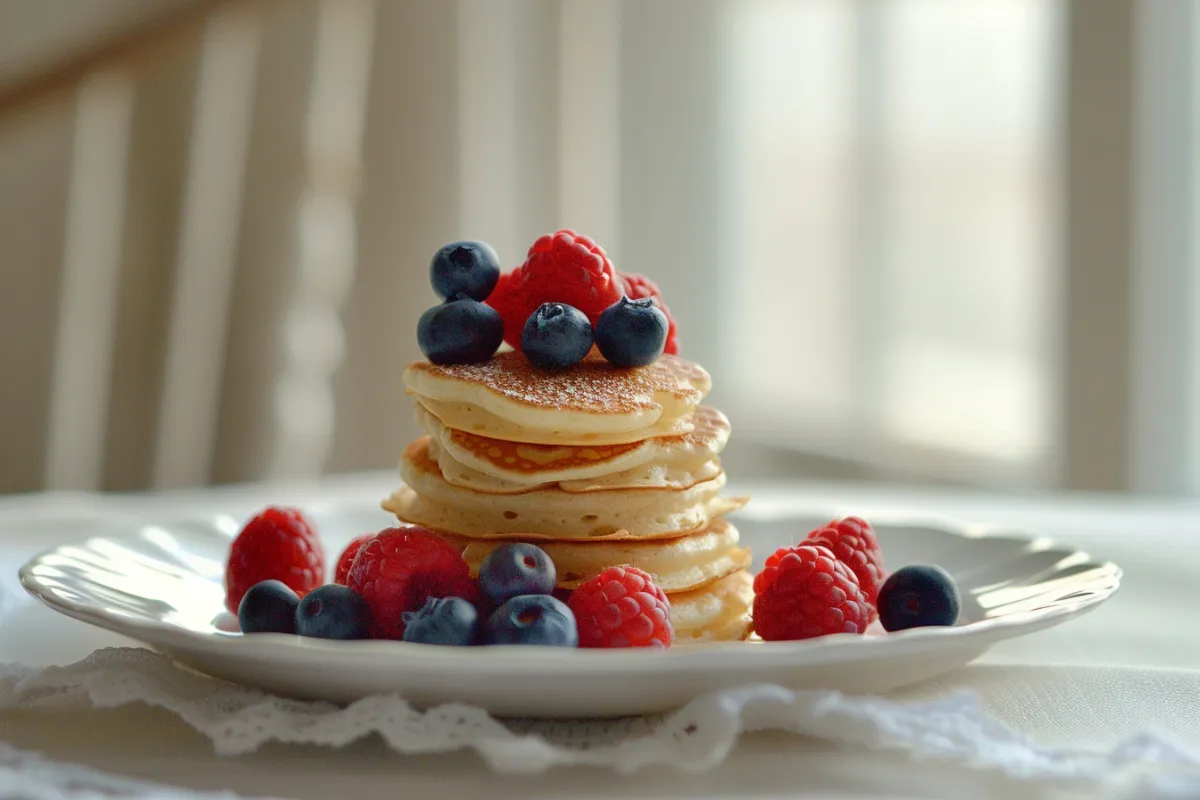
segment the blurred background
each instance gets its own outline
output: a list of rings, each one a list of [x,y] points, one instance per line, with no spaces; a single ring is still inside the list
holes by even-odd
[[[393,467],[416,428],[399,376],[416,351],[416,317],[435,300],[426,279],[430,255],[447,240],[485,238],[514,267],[538,234],[569,226],[596,238],[619,268],[656,278],[681,326],[683,352],[713,372],[713,400],[735,423],[726,464],[736,476],[962,483],[1002,490],[1200,493],[1200,159],[1200,12],[1192,2],[1091,0],[269,0],[0,0],[0,491],[152,489]]]

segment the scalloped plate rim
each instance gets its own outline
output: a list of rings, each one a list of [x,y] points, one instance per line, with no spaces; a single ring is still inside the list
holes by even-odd
[[[823,666],[849,661],[882,660],[901,654],[908,656],[939,650],[953,638],[961,648],[976,646],[984,649],[997,642],[1045,629],[1092,611],[1118,591],[1123,572],[1114,562],[1094,560],[1088,554],[1055,539],[1006,527],[965,521],[947,515],[898,513],[871,515],[875,526],[923,529],[966,539],[994,539],[1041,543],[1087,559],[1097,574],[1075,588],[1089,592],[1084,597],[1057,600],[1037,609],[1014,611],[979,621],[943,628],[924,628],[873,636],[843,634],[793,642],[737,642],[679,645],[664,651],[615,651],[536,648],[537,659],[530,659],[531,648],[516,646],[488,646],[488,659],[479,659],[476,648],[437,648],[400,642],[335,642],[272,634],[203,633],[158,619],[111,612],[91,602],[77,602],[42,580],[36,572],[46,559],[68,547],[85,547],[91,541],[134,541],[148,528],[168,529],[183,524],[206,524],[213,536],[223,536],[218,520],[230,518],[226,513],[176,515],[163,520],[138,523],[129,533],[101,535],[47,549],[27,561],[19,570],[19,580],[27,592],[45,605],[65,615],[155,647],[177,649],[238,648],[242,654],[290,652],[308,663],[351,658],[391,658],[408,667],[429,664],[467,674],[491,671],[498,662],[529,668],[530,662],[551,667],[598,672],[610,675],[616,670],[635,674],[650,671],[711,671],[735,660],[738,667],[750,659],[756,667]],[[743,509],[738,516],[763,522],[777,522],[800,516],[823,516],[833,505],[758,512]],[[332,503],[332,513],[360,508]]]

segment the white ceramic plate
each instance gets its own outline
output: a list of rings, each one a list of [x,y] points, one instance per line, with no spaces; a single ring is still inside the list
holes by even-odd
[[[630,650],[605,651],[523,647],[448,648],[393,642],[336,642],[270,634],[242,636],[223,607],[223,561],[241,520],[218,516],[200,520],[172,520],[96,537],[44,553],[21,568],[20,579],[30,593],[61,613],[141,641],[201,672],[289,696],[345,702],[376,693],[397,692],[420,708],[455,701],[481,706],[498,715],[541,717],[602,717],[667,711],[711,690],[761,682],[853,692],[879,692],[937,676],[967,664],[997,642],[1054,626],[1093,609],[1116,591],[1121,573],[1117,567],[1043,538],[992,531],[957,523],[874,518],[889,570],[910,563],[939,563],[957,579],[965,601],[959,626],[778,643],[751,642],[673,647],[665,652]],[[766,555],[835,515],[817,510],[801,515],[738,514],[738,526],[760,565]],[[390,524],[378,509],[357,506],[324,509],[315,515],[331,561],[352,536]]]

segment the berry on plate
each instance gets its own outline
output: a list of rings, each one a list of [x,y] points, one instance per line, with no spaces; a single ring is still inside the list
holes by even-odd
[[[618,566],[604,570],[601,574],[578,587],[570,596],[569,606],[576,617],[580,647],[595,648],[645,647],[667,648],[672,644],[674,632],[670,617],[670,603],[663,591],[656,586],[648,574],[634,567]]]
[[[764,568],[754,579],[753,625],[761,639],[769,641],[796,640],[841,633],[862,634],[869,624],[870,607],[859,586],[854,573],[824,546],[803,543],[797,546],[781,548],[767,558]]]
[[[374,532],[360,536],[351,541],[340,554],[335,570],[334,584],[346,585],[348,573],[353,561],[362,545],[375,536]]]
[[[453,365],[485,362],[493,356],[502,342],[504,333],[504,322],[494,308],[459,294],[457,298],[427,309],[419,319],[417,329],[418,344],[422,352],[432,363],[440,365]]]
[[[487,299],[498,281],[501,270],[498,256],[488,244],[480,241],[461,241],[445,245],[437,251],[431,261],[430,270],[431,283],[434,290],[442,299],[448,300],[460,294],[481,302]]]
[[[300,601],[295,613],[295,632],[302,636],[327,639],[352,640],[368,638],[371,612],[366,602],[358,593],[343,585],[329,584],[313,590]]]
[[[567,369],[579,363],[592,348],[594,341],[592,325],[586,316],[576,308],[560,303],[544,303],[527,319],[522,336],[522,348],[529,362],[540,369],[550,371]]]
[[[244,594],[237,610],[239,624],[243,633],[280,633],[291,634],[296,632],[296,610],[301,598],[289,587],[278,580],[266,580],[253,585]]]
[[[569,305],[581,311],[593,325],[603,311],[621,298],[625,288],[604,251],[589,238],[569,229],[564,229],[542,236],[530,247],[525,262],[501,277],[487,302],[499,311],[504,320],[504,340],[517,351],[522,349],[522,334],[527,320],[543,303],[556,302]]]
[[[405,627],[403,613],[417,610],[431,597],[459,596],[474,602],[478,595],[478,589],[469,577],[469,569],[460,552],[431,531],[413,526],[386,529],[365,543],[356,556],[348,574],[347,585],[364,598],[371,610],[371,637],[378,639],[402,639]]]
[[[624,287],[625,293],[629,298],[634,300],[648,298],[654,299],[658,307],[667,318],[669,327],[664,347],[664,353],[671,355],[678,355],[679,349],[677,325],[656,284],[648,278],[640,275],[628,273],[618,273],[618,278]]]
[[[872,607],[872,620],[877,605],[879,590],[886,576],[882,551],[873,529],[869,523],[858,517],[835,519],[823,527],[810,532],[804,543],[821,545],[827,548],[853,571],[865,598]]]
[[[909,565],[898,570],[885,581],[879,593],[878,606],[881,625],[889,632],[928,626],[952,626],[957,622],[961,604],[959,591],[953,578],[941,567],[934,565]]]
[[[663,354],[669,325],[666,315],[655,305],[656,301],[651,298],[632,300],[626,296],[602,313],[596,325],[595,336],[596,345],[607,361],[618,367],[636,367],[651,364]]]
[[[555,565],[547,553],[536,545],[525,543],[507,543],[499,546],[489,553],[480,566],[478,580],[481,591],[488,601],[497,606],[518,595],[533,594],[549,594],[554,591],[557,578]]]
[[[462,598],[456,597],[434,598],[430,597],[420,609],[402,614],[405,624],[403,640],[407,642],[454,646],[469,646],[474,644],[478,638],[479,626],[478,612],[474,604]]]
[[[254,584],[273,579],[280,581],[301,596],[323,583],[325,571],[324,553],[314,527],[300,510],[270,506],[251,519],[231,544],[225,575],[226,607],[230,613],[237,614],[243,596]]]
[[[488,618],[484,626],[483,641],[489,645],[501,645],[510,644],[578,647],[578,635],[574,616],[570,608],[550,595],[521,595],[511,599],[494,611]]]

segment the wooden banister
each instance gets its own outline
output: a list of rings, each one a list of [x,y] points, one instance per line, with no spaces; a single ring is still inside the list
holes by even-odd
[[[119,35],[104,39],[65,54],[50,65],[6,81],[0,81],[0,122],[19,116],[22,111],[74,90],[86,76],[96,71],[117,67],[136,70],[156,61],[161,54],[182,41],[199,34],[209,16],[220,7],[234,3],[264,5],[272,0],[192,0],[150,16],[141,23],[124,31]]]

